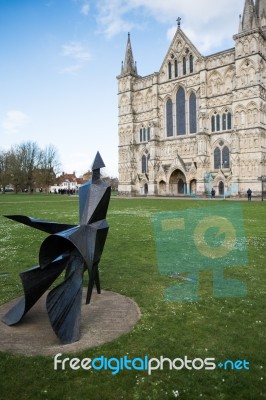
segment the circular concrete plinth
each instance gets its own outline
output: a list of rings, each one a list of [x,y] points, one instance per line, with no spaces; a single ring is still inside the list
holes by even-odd
[[[81,314],[81,337],[79,341],[71,344],[62,345],[51,327],[46,309],[46,299],[47,293],[43,295],[39,301],[34,306],[24,317],[22,321],[18,324],[13,326],[8,326],[1,321],[0,324],[0,351],[9,352],[27,355],[54,355],[58,353],[72,353],[81,351],[85,349],[97,346],[113,340],[125,333],[129,332],[140,317],[140,311],[138,306],[134,301],[129,298],[113,292],[107,291],[103,291],[100,295],[93,293],[90,305],[85,305],[86,294],[84,290]],[[4,316],[7,311],[19,300],[17,299],[0,306],[0,319]]]

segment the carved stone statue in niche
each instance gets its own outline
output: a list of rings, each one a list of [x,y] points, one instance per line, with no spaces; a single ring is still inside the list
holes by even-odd
[[[244,45],[244,53],[247,54],[249,53],[249,44],[248,40],[245,40]]]
[[[243,51],[243,44],[240,42],[239,41],[236,47],[236,54],[237,56],[241,56]]]
[[[176,46],[176,50],[179,54],[181,52],[182,48],[182,43],[179,41],[178,41]]]

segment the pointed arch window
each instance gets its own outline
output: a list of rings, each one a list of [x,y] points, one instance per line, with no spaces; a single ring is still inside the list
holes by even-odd
[[[220,131],[220,116],[218,113],[216,116],[216,131]]]
[[[228,112],[227,115],[227,129],[230,130],[232,129],[232,116],[231,112]]]
[[[146,141],[146,128],[143,128],[143,141]]]
[[[215,130],[215,118],[214,114],[211,118],[211,131],[214,132]]]
[[[189,61],[190,73],[193,73],[193,63],[194,59],[193,61],[193,55],[191,54],[189,58]]]
[[[166,125],[167,137],[173,136],[173,113],[172,100],[170,99],[168,99],[166,105]]]
[[[147,129],[144,127],[143,126],[140,130],[140,142],[147,142],[145,141],[149,140],[149,128]]]
[[[170,61],[168,64],[168,78],[171,79],[172,77],[172,66]]]
[[[216,113],[216,111],[213,116],[212,114],[211,121],[211,131],[214,132],[218,131],[217,132],[221,131],[230,130],[232,129],[232,114],[228,110],[224,110],[226,111],[222,114],[221,115]]]
[[[185,93],[184,88],[180,87],[177,92],[176,97],[176,123],[177,135],[182,135],[186,134],[186,114],[185,97]]]
[[[214,151],[214,169],[219,169],[221,166],[221,151],[219,147],[216,147]]]
[[[225,113],[223,113],[222,118],[222,130],[226,130],[227,122],[227,117]]]
[[[150,141],[150,125],[147,129],[147,140]]]
[[[183,75],[186,75],[186,57],[183,57]]]
[[[191,93],[190,97],[189,98],[189,132],[192,133],[196,133],[197,131],[197,127],[196,108],[196,97],[195,93]]]
[[[142,169],[141,167],[142,173],[148,173],[148,164],[150,157],[150,155],[148,154],[143,154],[141,161]]]
[[[179,61],[175,60],[174,65],[175,77],[178,77],[178,62]]]
[[[230,152],[228,146],[224,145],[224,143],[222,140],[221,143],[215,148],[214,153],[214,169],[218,169],[222,168],[227,169],[225,168],[230,168]]]
[[[229,148],[226,146],[224,146],[222,150],[222,167],[225,168],[229,168],[230,166],[230,165]]]

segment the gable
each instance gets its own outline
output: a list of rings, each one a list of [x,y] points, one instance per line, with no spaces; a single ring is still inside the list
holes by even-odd
[[[182,62],[184,57],[187,58],[192,55],[196,63],[198,59],[202,59],[203,57],[197,49],[180,28],[178,28],[171,43],[168,51],[165,57],[161,67],[159,71],[160,74],[166,71],[168,67],[168,63],[177,60],[179,64]]]

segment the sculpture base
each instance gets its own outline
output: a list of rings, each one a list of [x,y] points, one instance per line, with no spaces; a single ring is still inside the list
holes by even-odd
[[[104,344],[117,338],[121,335],[130,331],[136,323],[140,317],[140,311],[138,306],[134,301],[129,298],[110,291],[104,291],[99,295],[95,292],[93,293],[90,305],[85,305],[86,293],[84,289],[81,313],[81,337],[79,341],[74,343],[63,345],[56,336],[50,324],[46,308],[46,298],[47,294],[46,292],[35,305],[25,316],[19,324],[12,326],[8,326],[0,321],[0,351],[28,355],[54,355],[58,353],[73,353]],[[4,317],[3,316],[18,299],[16,299],[0,306],[0,318]]]

